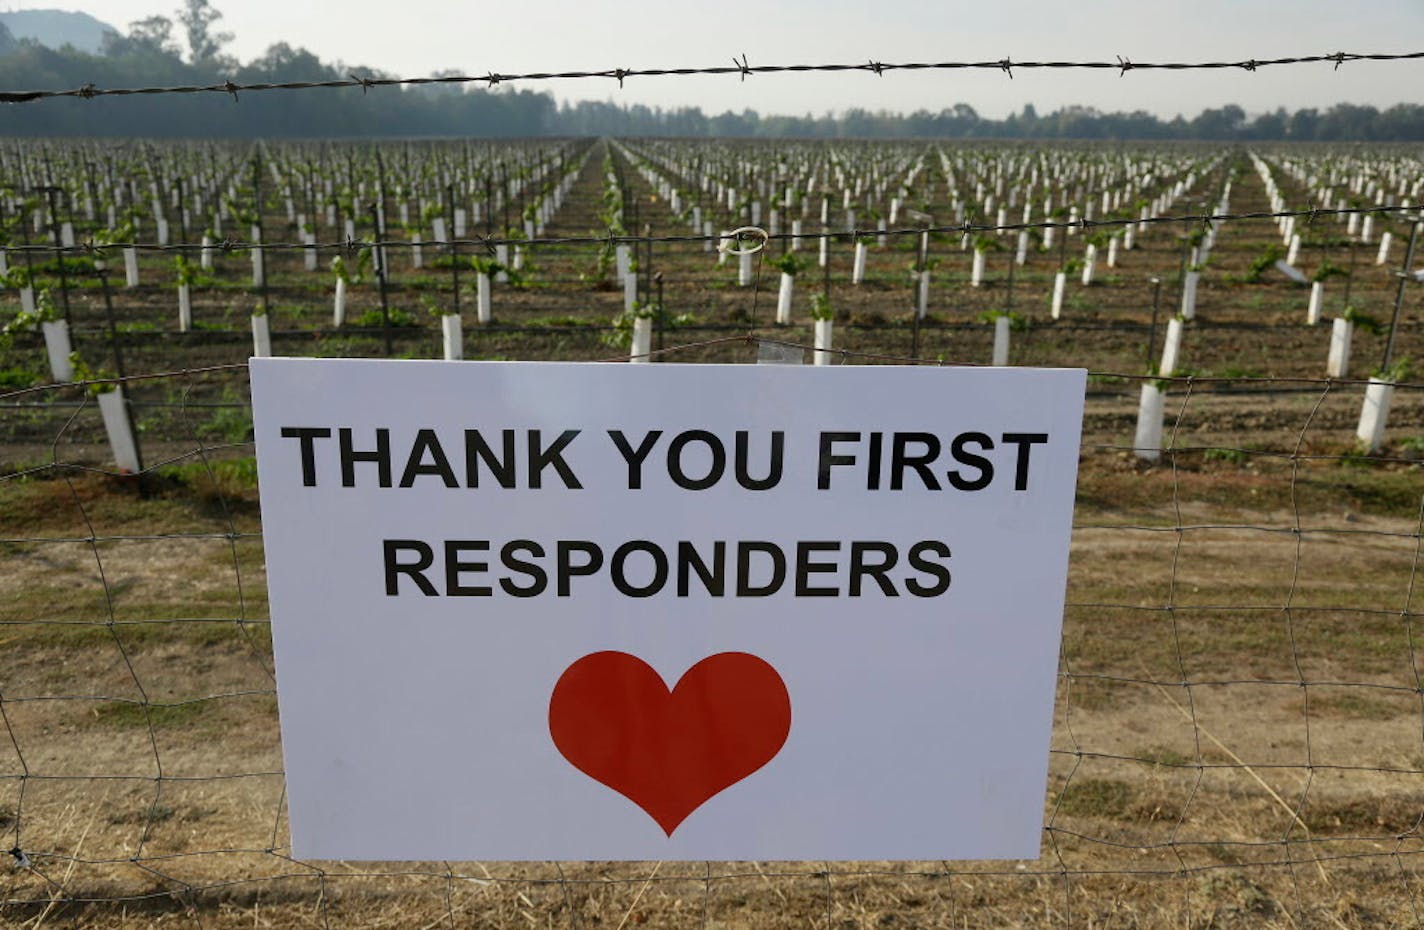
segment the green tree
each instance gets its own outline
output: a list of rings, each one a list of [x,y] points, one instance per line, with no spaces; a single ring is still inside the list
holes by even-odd
[[[1315,141],[1320,120],[1318,110],[1311,108],[1306,108],[1297,111],[1289,118],[1287,129],[1287,137],[1292,141]]]
[[[173,56],[178,54],[178,49],[172,40],[173,22],[166,17],[160,16],[153,16],[130,23],[126,51],[143,55]]]
[[[1196,138],[1214,140],[1223,140],[1236,138],[1245,124],[1246,115],[1242,108],[1234,104],[1229,104],[1221,108],[1204,110],[1191,123]]]
[[[186,0],[176,13],[177,20],[183,27],[187,37],[191,64],[221,62],[221,49],[233,39],[233,33],[213,31],[213,24],[223,18],[223,14],[212,6],[209,0]]]
[[[330,80],[340,74],[326,66],[311,52],[304,48],[294,48],[284,41],[270,45],[262,55],[254,59],[237,73],[242,80],[267,81],[309,81]]]

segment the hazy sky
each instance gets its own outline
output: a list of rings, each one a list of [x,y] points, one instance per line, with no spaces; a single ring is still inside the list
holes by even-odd
[[[846,0],[783,0],[767,3],[533,0],[217,0],[224,28],[237,34],[230,51],[246,61],[278,40],[309,48],[322,57],[419,77],[445,67],[470,73],[720,65],[745,52],[752,64],[982,59],[1207,60],[1349,52],[1424,51],[1424,2],[1416,0],[1083,0],[974,0],[850,2]],[[698,105],[708,111],[753,108],[765,113],[813,113],[857,107],[908,111],[966,102],[985,115],[999,117],[1030,102],[1043,111],[1074,102],[1107,110],[1145,109],[1166,117],[1235,102],[1253,114],[1267,109],[1354,103],[1424,102],[1424,63],[1363,63],[1286,66],[1258,71],[1151,73],[1017,71],[1012,80],[1001,73],[944,72],[888,74],[734,76],[630,79],[621,91],[612,80],[545,81],[523,84],[568,99],[597,99],[665,106]],[[0,0],[0,9],[81,9],[122,29],[137,18],[174,12],[179,0]]]

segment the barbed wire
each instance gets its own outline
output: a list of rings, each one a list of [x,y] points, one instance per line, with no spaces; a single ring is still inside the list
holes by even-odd
[[[1135,61],[1119,55],[1113,61],[1015,60],[1010,58],[933,62],[887,62],[871,59],[861,63],[781,65],[751,65],[745,53],[730,66],[662,68],[620,68],[553,72],[493,73],[412,78],[351,75],[347,78],[318,81],[254,82],[223,81],[209,84],[107,88],[90,83],[68,90],[0,91],[0,103],[26,103],[46,99],[175,94],[226,94],[237,100],[240,93],[260,91],[359,88],[365,93],[375,88],[402,86],[481,84],[491,88],[505,83],[573,79],[615,80],[621,88],[626,80],[637,78],[736,75],[742,80],[757,75],[801,73],[860,73],[878,76],[901,71],[999,71],[1012,79],[1014,70],[1079,70],[1116,71],[1120,78],[1133,71],[1231,70],[1252,73],[1268,67],[1328,63],[1337,71],[1342,64],[1367,61],[1403,61],[1424,59],[1424,52],[1388,53],[1356,53],[1340,51],[1335,53],[1209,61]]]

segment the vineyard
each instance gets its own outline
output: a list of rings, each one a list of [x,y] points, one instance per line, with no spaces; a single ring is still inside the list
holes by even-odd
[[[1424,813],[1424,690],[1412,621],[1419,616],[1424,435],[1424,288],[1418,239],[1424,168],[1416,150],[1379,148],[767,142],[584,139],[494,143],[436,142],[257,144],[0,142],[0,555],[0,727],[0,830],[15,866],[0,875],[0,914],[15,923],[138,927],[165,916],[199,926],[466,926],[1383,926],[1419,924]],[[1042,856],[1027,863],[306,863],[289,856],[245,361],[253,355],[753,363],[1069,366],[1090,370]]]

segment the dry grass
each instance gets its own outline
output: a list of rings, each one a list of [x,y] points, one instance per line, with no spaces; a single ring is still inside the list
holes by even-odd
[[[1398,614],[1416,569],[1417,523],[1398,508],[1379,513],[1280,510],[1278,498],[1289,473],[1265,471],[1222,483],[1220,472],[1122,469],[1113,455],[1087,456],[1077,517],[1042,859],[1031,863],[450,864],[294,863],[286,858],[280,758],[259,540],[174,538],[174,534],[221,533],[226,523],[194,484],[173,480],[147,493],[92,475],[1,485],[7,532],[58,541],[8,544],[0,598],[6,654],[5,719],[15,744],[0,743],[0,771],[31,771],[38,778],[0,783],[0,828],[20,838],[39,868],[8,872],[1,884],[6,904],[3,917],[19,925],[127,928],[200,919],[203,927],[551,925],[622,927],[1159,926],[1385,926],[1412,918],[1424,796],[1418,785],[1424,760],[1409,619]],[[256,489],[239,483],[225,488],[230,509],[243,513]],[[146,532],[146,539],[72,540],[76,522],[108,537]],[[1337,466],[1319,471],[1321,482],[1355,478]],[[1382,482],[1418,480],[1402,470],[1374,476]],[[1182,493],[1199,479],[1215,499]],[[1309,533],[1263,532],[1296,523]]]

